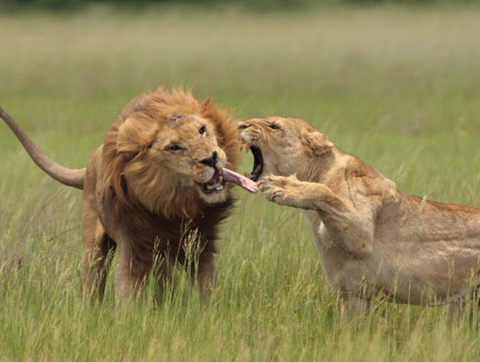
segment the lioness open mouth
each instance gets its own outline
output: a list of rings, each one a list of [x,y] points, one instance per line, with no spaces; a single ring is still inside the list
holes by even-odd
[[[260,177],[263,171],[263,158],[261,150],[256,146],[251,145],[250,148],[254,157],[254,162],[253,169],[251,173],[250,178],[251,180],[257,182]]]

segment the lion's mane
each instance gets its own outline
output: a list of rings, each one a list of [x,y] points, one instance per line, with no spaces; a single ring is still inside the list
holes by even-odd
[[[194,230],[202,252],[208,255],[216,252],[214,241],[217,237],[219,223],[226,218],[233,204],[233,199],[230,195],[226,201],[210,204],[204,202],[193,188],[185,188],[174,182],[175,174],[166,172],[160,175],[154,172],[150,164],[144,160],[144,154],[156,133],[152,124],[160,125],[165,122],[168,116],[178,113],[197,115],[213,122],[218,145],[224,150],[227,156],[227,168],[235,170],[240,160],[240,147],[236,122],[227,112],[219,109],[210,98],[200,102],[193,97],[190,92],[178,90],[170,94],[161,89],[152,94],[140,96],[132,100],[118,116],[116,121],[108,135],[103,150],[103,164],[105,168],[105,181],[103,187],[102,196],[109,213],[106,217],[124,229],[136,242],[133,246],[136,250],[135,255],[139,265],[149,264],[154,246],[161,252],[168,252],[172,258],[182,263],[185,257],[181,244],[185,235],[189,235]],[[140,148],[133,150],[126,149],[119,141],[119,127],[128,119],[134,118],[136,123],[127,130]],[[127,184],[124,175],[126,167],[135,167],[138,175],[133,185]],[[152,240],[158,242],[155,246]]]

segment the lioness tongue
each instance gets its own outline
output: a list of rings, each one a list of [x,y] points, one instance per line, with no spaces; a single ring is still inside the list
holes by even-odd
[[[222,174],[225,181],[229,181],[238,185],[248,191],[249,191],[253,193],[257,193],[258,190],[258,186],[255,182],[248,178],[228,169],[224,168],[222,168]]]

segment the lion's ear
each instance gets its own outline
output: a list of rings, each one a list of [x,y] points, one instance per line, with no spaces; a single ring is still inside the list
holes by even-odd
[[[151,144],[157,132],[158,128],[154,123],[129,117],[119,126],[117,137],[117,152],[122,153],[137,153]]]
[[[301,137],[303,142],[313,157],[314,156],[319,156],[331,150],[333,143],[328,140],[327,136],[317,131],[307,131],[305,130],[301,133]]]

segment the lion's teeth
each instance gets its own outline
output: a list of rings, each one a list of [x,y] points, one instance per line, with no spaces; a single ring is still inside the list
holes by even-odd
[[[247,154],[250,150],[251,145],[250,144],[246,144],[245,147],[245,151]]]

